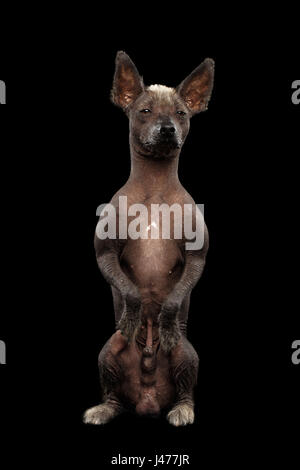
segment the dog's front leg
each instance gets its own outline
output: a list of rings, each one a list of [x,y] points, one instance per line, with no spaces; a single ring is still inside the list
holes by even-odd
[[[108,283],[120,292],[123,302],[123,312],[120,320],[118,326],[124,336],[130,341],[140,323],[141,300],[139,290],[135,284],[128,278],[120,266],[119,255],[117,248],[114,244],[104,241],[96,240],[95,245],[96,250],[97,262],[101,272]]]
[[[205,252],[188,251],[186,255],[185,263],[181,278],[167,297],[162,305],[159,317],[159,326],[160,340],[162,348],[168,354],[177,344],[180,337],[180,331],[178,319],[178,314],[181,308],[183,301],[192,290],[202,275],[205,263]]]

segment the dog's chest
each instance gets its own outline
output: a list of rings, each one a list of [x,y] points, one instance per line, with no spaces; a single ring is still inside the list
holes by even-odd
[[[145,199],[141,198],[138,206],[134,206],[137,212],[129,214],[127,221],[128,227],[128,237],[123,247],[120,260],[122,267],[126,273],[135,283],[141,287],[148,287],[157,290],[169,290],[169,288],[180,276],[184,262],[184,238],[182,206],[179,203],[170,210],[171,205],[170,201],[158,196]]]

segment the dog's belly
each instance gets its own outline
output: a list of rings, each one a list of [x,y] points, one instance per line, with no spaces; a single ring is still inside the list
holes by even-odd
[[[160,239],[156,240],[147,240],[140,239],[136,240],[129,240],[124,248],[121,259],[121,267],[128,276],[139,288],[141,293],[142,301],[145,305],[152,303],[161,303],[174,286],[179,279],[181,275],[183,267],[183,257],[178,242],[175,240]]]
[[[153,373],[147,374],[143,373],[141,367],[142,353],[134,341],[122,352],[118,358],[119,365],[123,372],[123,380],[120,389],[120,398],[135,408],[136,412],[141,415],[146,414],[159,414],[161,410],[169,406],[175,398],[175,387],[170,374],[170,365],[168,357],[162,354],[160,350],[157,353],[157,365]]]

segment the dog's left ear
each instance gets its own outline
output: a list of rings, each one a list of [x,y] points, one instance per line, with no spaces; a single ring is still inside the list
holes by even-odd
[[[214,78],[214,60],[207,58],[176,88],[177,92],[185,102],[192,115],[206,110],[212,93]]]

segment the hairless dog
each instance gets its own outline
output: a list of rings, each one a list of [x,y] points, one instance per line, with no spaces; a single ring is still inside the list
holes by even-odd
[[[112,102],[124,110],[129,119],[131,162],[131,171],[128,181],[113,197],[110,203],[115,210],[116,237],[107,237],[99,226],[95,236],[95,248],[98,265],[106,281],[111,285],[116,323],[116,331],[99,354],[100,377],[103,394],[103,403],[85,411],[84,422],[95,424],[104,424],[126,409],[132,409],[141,415],[157,415],[163,410],[167,410],[167,420],[176,427],[194,422],[194,406],[193,391],[197,380],[198,366],[198,355],[186,336],[186,330],[191,292],[202,274],[208,248],[208,234],[202,215],[193,199],[180,183],[178,176],[178,162],[181,149],[189,130],[190,118],[195,114],[206,110],[213,89],[214,63],[211,59],[205,59],[176,89],[160,85],[145,86],[135,66],[126,53],[119,51],[116,58],[116,66],[112,91]],[[182,229],[181,236],[175,236],[177,223],[170,213],[170,237],[164,237],[160,228],[156,237],[146,237],[156,224],[145,215],[141,214],[139,219],[140,237],[119,236],[122,217],[120,201],[126,197],[127,205],[141,204],[150,211],[153,205],[159,206],[176,207],[189,212],[193,229],[200,223],[203,229],[203,239],[200,247],[187,246],[186,232]],[[125,214],[127,226],[133,219],[129,212]],[[106,211],[106,223],[110,224],[110,217]]]

